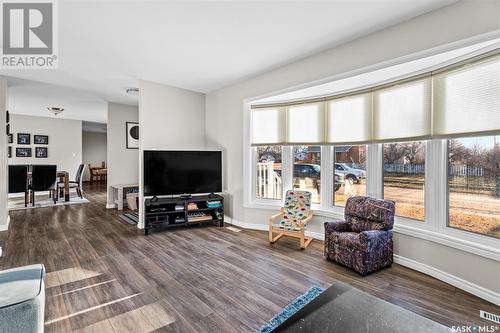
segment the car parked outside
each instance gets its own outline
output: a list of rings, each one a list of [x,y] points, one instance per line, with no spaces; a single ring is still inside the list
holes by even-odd
[[[360,183],[362,179],[366,179],[366,171],[364,170],[352,168],[346,164],[344,163],[335,163],[335,171],[336,175],[338,173],[343,175],[346,181],[350,181],[353,183]]]
[[[293,176],[295,179],[306,178],[310,178],[313,182],[315,188],[320,192],[320,188],[321,180],[320,182],[321,169],[319,164],[294,163],[293,168]],[[335,191],[337,191],[342,185],[344,181],[344,177],[342,174],[335,172]]]

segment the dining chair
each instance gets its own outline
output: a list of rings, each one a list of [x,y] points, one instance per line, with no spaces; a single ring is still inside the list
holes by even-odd
[[[83,183],[82,185],[83,180],[83,176],[86,165],[84,164],[80,164],[77,171],[74,181],[69,181],[69,187],[70,189],[74,188],[76,190],[77,194],[80,198],[83,198],[82,190],[83,188]],[[57,182],[59,183],[57,185],[60,193],[62,189],[64,189],[65,184],[64,183],[64,182]]]
[[[49,195],[51,195],[55,205],[57,198],[56,184],[57,170],[57,165],[32,165],[32,178],[30,187],[32,200],[32,205],[35,206],[35,193],[41,191],[49,191]]]
[[[8,193],[23,193],[24,191],[25,197],[25,207],[27,207],[29,195],[28,186],[28,165],[8,165]]]

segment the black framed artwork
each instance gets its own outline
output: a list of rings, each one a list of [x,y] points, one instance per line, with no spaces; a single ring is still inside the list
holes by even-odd
[[[8,135],[8,143],[11,144],[13,143],[13,134],[11,133],[9,134]]]
[[[8,146],[8,155],[7,153],[8,157],[8,158],[12,158],[12,147],[10,146]]]
[[[27,145],[31,144],[31,134],[27,133],[18,133],[17,136],[17,144],[23,145]]]
[[[6,123],[8,124],[10,121],[10,115],[8,110],[6,110]]]
[[[10,124],[6,124],[6,134],[9,135],[10,133]]]
[[[126,122],[126,148],[129,149],[138,149],[139,147],[139,123],[135,122]]]
[[[35,158],[47,158],[48,156],[48,148],[46,147],[35,147]]]
[[[17,147],[16,150],[16,157],[31,157],[32,155],[32,148]]]
[[[48,135],[34,135],[34,144],[43,144],[48,145],[49,141],[49,139]]]

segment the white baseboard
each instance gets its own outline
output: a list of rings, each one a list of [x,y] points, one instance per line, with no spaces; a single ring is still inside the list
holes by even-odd
[[[228,223],[238,227],[248,229],[255,230],[268,231],[268,225],[260,224],[248,223],[236,220],[226,216],[224,218],[225,223]],[[316,232],[308,231],[306,229],[305,235],[312,238],[320,240],[324,240],[324,235],[325,234]]]
[[[394,254],[394,262],[401,265],[415,270],[431,276],[472,294],[483,299],[500,306],[500,294],[458,277],[443,271],[436,268],[396,254]]]
[[[500,294],[458,277],[433,267],[399,255],[394,254],[394,262],[401,265],[423,273],[461,289],[497,305],[500,306]],[[225,216],[225,222],[241,228],[264,231],[268,231],[268,225],[264,224],[257,224],[244,222],[232,219],[232,218]],[[306,235],[315,239],[324,240],[324,233],[306,231]]]
[[[7,215],[6,223],[1,225],[0,226],[0,231],[7,231],[10,223],[10,215]]]
[[[116,208],[116,205],[115,204],[111,204],[107,203],[106,205],[106,209],[112,209]]]

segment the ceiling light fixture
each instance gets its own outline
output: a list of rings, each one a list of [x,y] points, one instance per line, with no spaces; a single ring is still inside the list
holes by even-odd
[[[129,94],[134,95],[138,95],[139,93],[139,88],[135,87],[126,87],[125,90],[126,93]]]
[[[47,107],[47,110],[55,116],[56,116],[65,110],[63,109],[65,108],[53,107]]]

